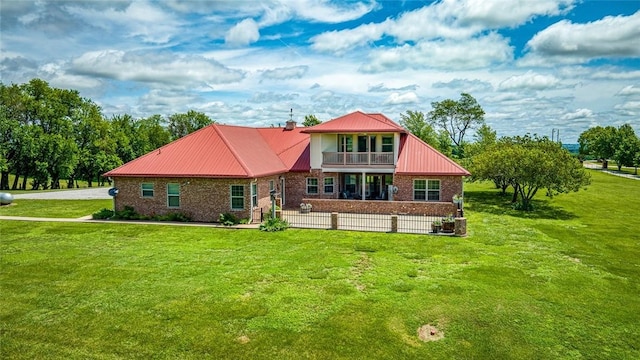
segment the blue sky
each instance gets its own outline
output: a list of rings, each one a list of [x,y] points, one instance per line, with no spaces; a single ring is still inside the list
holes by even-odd
[[[565,143],[574,143],[581,132],[593,126],[631,124],[640,135],[640,0],[609,1],[547,0],[340,1],[316,0],[218,1],[31,1],[3,0],[0,4],[0,71],[3,84],[24,83],[35,77],[48,81],[51,86],[75,89],[101,106],[106,116],[128,113],[135,117],[181,113],[192,109],[203,112],[219,123],[258,126],[284,124],[293,108],[294,119],[301,122],[306,114],[313,114],[323,121],[357,110],[382,113],[397,121],[406,110],[429,112],[432,102],[458,98],[461,92],[469,92],[485,109],[487,122],[500,136],[533,133],[550,136],[555,127]]]

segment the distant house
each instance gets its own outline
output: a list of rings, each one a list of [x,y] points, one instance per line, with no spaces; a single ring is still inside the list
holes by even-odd
[[[258,128],[212,124],[106,173],[119,190],[115,203],[118,210],[130,205],[139,213],[148,215],[182,211],[196,221],[216,221],[221,213],[232,213],[241,218],[259,219],[257,214],[268,211],[271,205],[270,193],[275,192],[284,209],[297,209],[302,202],[314,204],[313,211],[390,212],[442,215],[454,212],[452,197],[463,192],[463,177],[470,175],[468,171],[431,147],[382,114],[369,114],[354,112],[309,128],[297,127],[295,122],[288,122],[284,128]]]

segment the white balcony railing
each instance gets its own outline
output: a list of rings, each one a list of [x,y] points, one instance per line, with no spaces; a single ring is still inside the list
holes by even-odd
[[[390,152],[323,152],[323,165],[394,165],[394,154]]]

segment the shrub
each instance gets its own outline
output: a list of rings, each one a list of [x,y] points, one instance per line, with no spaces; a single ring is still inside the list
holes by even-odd
[[[93,214],[92,213],[92,218],[97,220],[108,219],[114,216],[114,211],[110,209],[104,208],[97,212]]]
[[[277,231],[282,231],[288,228],[289,226],[288,222],[285,220],[277,218],[269,218],[260,225],[259,229],[262,231],[272,232]]]
[[[222,214],[222,212],[219,217],[219,222],[223,224],[225,226],[231,226],[236,225],[240,223],[240,220],[234,215],[230,213],[226,213]]]
[[[169,213],[165,215],[158,215],[151,218],[152,220],[163,221],[185,222],[189,222],[192,220],[190,216],[186,214],[178,212],[174,212],[176,213]]]
[[[137,213],[133,207],[129,206],[125,206],[123,211],[116,211],[115,215],[114,213],[113,219],[128,220],[137,220],[144,219],[144,217]]]

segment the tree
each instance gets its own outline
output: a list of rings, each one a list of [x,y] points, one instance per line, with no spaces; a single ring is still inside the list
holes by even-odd
[[[580,134],[578,141],[579,145],[579,153],[582,157],[591,156],[603,160],[603,168],[607,168],[607,164],[606,160],[611,159],[615,152],[614,144],[616,137],[617,130],[614,126],[601,127],[603,126],[598,126],[589,129]]]
[[[322,123],[315,115],[309,114],[304,117],[304,120],[302,124],[304,127],[308,127],[320,124]]]
[[[466,156],[471,157],[480,153],[487,149],[492,145],[496,144],[497,140],[497,133],[490,126],[485,123],[480,126],[476,131],[474,135],[474,141],[466,146]]]
[[[467,130],[472,129],[484,123],[484,116],[485,112],[473,97],[467,93],[461,93],[461,97],[458,101],[447,99],[440,102],[431,102],[433,110],[428,113],[429,119],[447,133],[457,150],[459,157],[463,157],[464,138]]]
[[[546,195],[551,197],[556,194],[576,191],[590,183],[590,178],[578,160],[559,144],[546,138],[526,135],[522,137],[503,138],[490,148],[474,157],[470,168],[475,180],[485,180],[498,181],[503,184],[508,183],[514,188],[514,202],[520,199],[516,208],[524,210],[532,210],[531,201],[540,189],[547,189]]]
[[[421,140],[435,148],[442,153],[448,156],[451,154],[451,143],[448,139],[447,135],[442,133],[438,133],[434,128],[432,124],[427,121],[423,112],[417,111],[407,110],[405,114],[400,114],[401,119],[399,124],[411,133],[421,139]]]
[[[634,166],[636,154],[640,146],[639,141],[632,127],[628,124],[624,124],[617,129],[614,142],[614,152],[611,159],[615,160],[619,171],[621,171],[622,166]]]
[[[180,114],[176,113],[168,117],[169,121],[168,128],[173,141],[195,131],[208,125],[214,122],[208,116],[203,113],[192,110],[190,110],[185,114]]]

